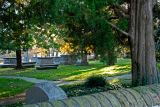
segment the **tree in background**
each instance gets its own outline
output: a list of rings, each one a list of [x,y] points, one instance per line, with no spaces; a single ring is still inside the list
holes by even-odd
[[[56,45],[53,41],[52,33],[55,31],[55,26],[53,26],[51,16],[49,12],[51,1],[39,0],[40,1],[35,0],[29,1],[31,0],[11,0],[13,1],[7,0],[2,0],[0,6],[0,13],[1,11],[0,17],[1,21],[0,22],[2,26],[1,25],[0,32],[0,48],[4,50],[11,50],[16,51],[17,64],[16,68],[21,70],[22,66],[21,50],[26,50],[29,48],[31,48],[36,45],[40,47],[47,48],[48,48],[52,46],[56,46]],[[37,34],[35,33],[38,32]]]
[[[22,67],[21,54],[21,50],[24,49],[25,49],[31,46],[32,38],[32,37],[29,33],[28,29],[30,25],[29,24],[29,11],[30,7],[29,5],[29,1],[25,0],[27,1],[23,2],[19,0],[14,0],[10,1],[6,0],[3,0],[1,3],[1,8],[0,6],[1,15],[0,13],[1,22],[0,20],[1,25],[2,25],[0,29],[1,29],[0,40],[0,48],[4,50],[6,49],[11,50],[15,50],[16,52],[17,64],[16,68],[19,69],[23,68]]]
[[[82,59],[89,53],[86,49],[90,48],[96,55],[100,55],[104,62],[105,62],[109,65],[110,65],[114,64],[115,54],[116,41],[114,35],[110,26],[105,20],[109,20],[111,14],[108,14],[106,8],[108,8],[109,3],[106,1],[89,0],[85,1],[79,0],[73,2],[69,0],[67,1],[63,0],[55,3],[55,17],[58,21],[56,22],[62,22],[59,24],[62,24],[68,29],[66,35],[64,36],[64,40],[69,43],[72,43],[74,49],[75,48],[76,53],[80,55]],[[86,63],[86,59],[85,57],[83,62]]]

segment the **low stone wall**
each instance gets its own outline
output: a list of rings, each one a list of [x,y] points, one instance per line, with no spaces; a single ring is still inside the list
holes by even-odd
[[[137,87],[131,89],[127,89],[113,90],[106,92],[102,92],[94,94],[83,96],[78,97],[74,97],[64,100],[53,101],[40,103],[31,105],[26,105],[23,107],[160,107],[160,85],[153,85],[149,86],[145,86]]]

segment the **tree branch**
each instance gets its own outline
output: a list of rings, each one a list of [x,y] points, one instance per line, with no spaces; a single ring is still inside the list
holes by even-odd
[[[121,29],[115,25],[107,21],[106,21],[110,26],[114,28],[121,33],[127,36],[128,37],[129,37],[129,33],[126,32]]]

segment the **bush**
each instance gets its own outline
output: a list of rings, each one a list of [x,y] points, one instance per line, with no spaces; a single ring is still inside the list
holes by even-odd
[[[85,95],[96,93],[101,92],[107,91],[112,88],[104,87],[97,87],[89,88],[91,87],[86,87],[85,84],[73,84],[71,85],[66,85],[60,86],[66,93],[68,97],[73,97]]]
[[[90,77],[86,80],[85,85],[87,87],[93,88],[94,87],[105,87],[106,83],[106,81],[104,77],[100,76],[94,76]]]

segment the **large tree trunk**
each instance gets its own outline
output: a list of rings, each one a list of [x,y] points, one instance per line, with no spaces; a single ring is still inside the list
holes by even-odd
[[[130,34],[129,32],[131,42],[132,60],[132,84],[136,86],[139,85],[147,85],[157,83],[159,82],[159,75],[158,71],[156,67],[155,51],[155,47],[153,35],[153,27],[152,22],[153,18],[152,13],[153,1],[151,0],[131,0],[131,4],[130,11],[131,9],[130,22]]]
[[[16,69],[22,69],[22,61],[21,50],[16,50],[16,61],[17,59]]]
[[[107,63],[108,61],[107,65],[112,66],[113,64],[114,66],[117,61],[117,59],[115,55],[114,49],[112,50],[110,50],[106,53],[108,53],[108,59]]]

